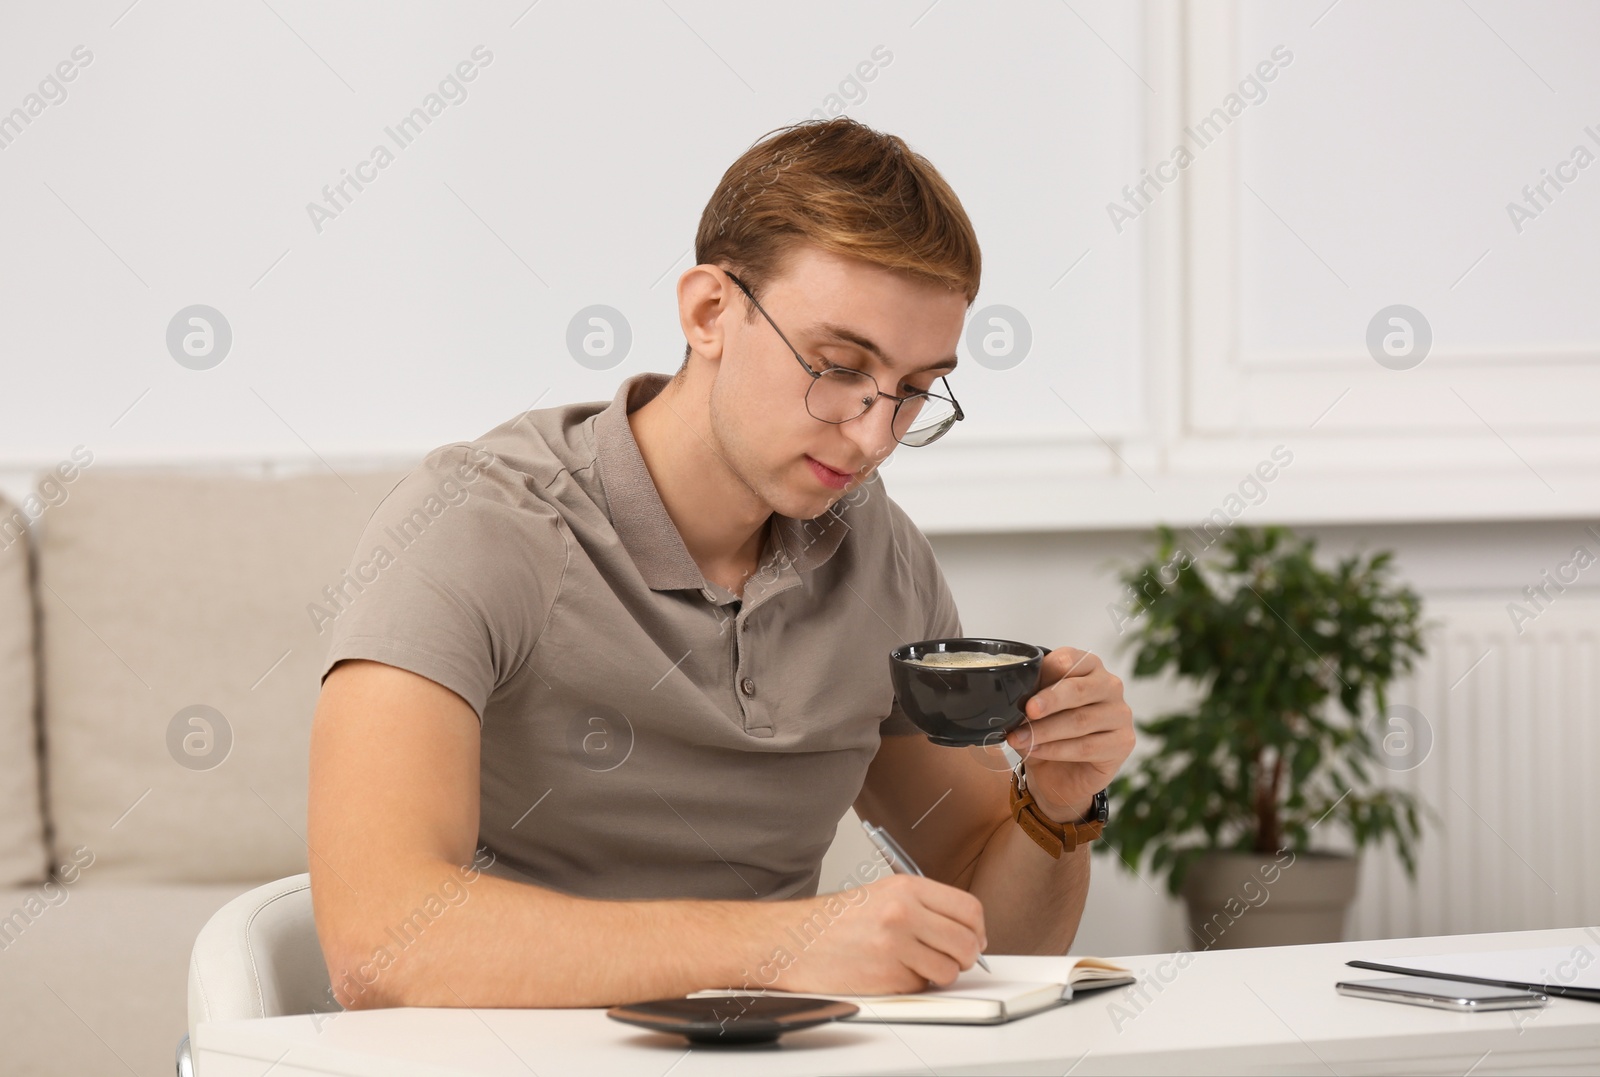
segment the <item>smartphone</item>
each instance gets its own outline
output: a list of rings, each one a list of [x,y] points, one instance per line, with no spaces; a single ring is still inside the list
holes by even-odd
[[[1375,979],[1337,982],[1335,988],[1339,993],[1355,997],[1377,999],[1463,1012],[1542,1007],[1549,1001],[1547,995],[1514,988],[1455,980],[1410,976],[1398,976]]]

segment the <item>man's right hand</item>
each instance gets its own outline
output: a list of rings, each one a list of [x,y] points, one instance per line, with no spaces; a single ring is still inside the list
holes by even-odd
[[[771,947],[785,950],[794,959],[784,968],[782,960],[768,965],[764,978],[778,972],[775,982],[761,983],[754,969],[749,987],[803,993],[895,994],[920,992],[931,985],[948,986],[962,970],[972,967],[987,943],[981,901],[965,890],[919,876],[895,874],[859,888],[809,899],[779,902],[773,906]],[[843,905],[842,911],[827,912],[828,904]]]

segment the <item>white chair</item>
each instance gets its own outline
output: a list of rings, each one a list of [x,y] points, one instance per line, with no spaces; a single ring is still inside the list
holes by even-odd
[[[178,1046],[177,1069],[179,1077],[195,1075],[191,1054],[197,1023],[337,1011],[315,927],[308,872],[259,886],[230,901],[211,917],[198,934],[192,951],[188,981],[188,1031]]]

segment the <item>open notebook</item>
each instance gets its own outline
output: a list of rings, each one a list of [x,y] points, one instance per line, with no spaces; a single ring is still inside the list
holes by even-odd
[[[713,989],[693,993],[688,997],[709,997],[751,994],[781,996],[795,993],[804,997],[834,999],[855,1003],[860,1011],[845,1020],[893,1023],[1000,1024],[1059,1005],[1086,991],[1122,986],[1136,982],[1130,970],[1095,957],[1054,957],[1023,955],[985,955],[994,970],[988,973],[976,966],[961,973],[951,985],[916,994],[896,995],[862,995],[762,990]]]

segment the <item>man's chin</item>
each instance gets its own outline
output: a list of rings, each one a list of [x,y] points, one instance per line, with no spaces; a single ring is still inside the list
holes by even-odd
[[[791,493],[783,499],[784,504],[776,505],[773,511],[796,520],[810,520],[826,514],[840,500],[851,492],[853,486],[841,491],[816,492],[799,495]]]
[[[793,511],[778,510],[780,514],[801,521],[813,520],[825,514],[831,509],[838,498],[832,498],[820,502],[815,500],[797,503],[793,507]]]

